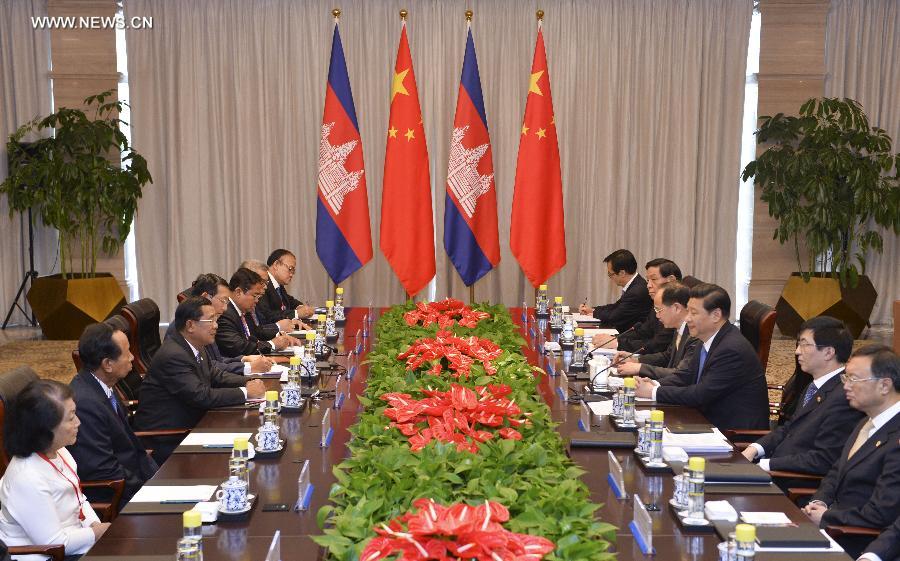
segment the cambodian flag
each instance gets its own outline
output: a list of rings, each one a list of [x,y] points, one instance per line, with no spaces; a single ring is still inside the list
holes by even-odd
[[[340,283],[372,258],[372,246],[362,145],[343,48],[336,20],[334,32],[321,132],[319,156],[318,193],[316,233],[316,252],[335,285]]]
[[[444,244],[447,252],[465,285],[470,286],[498,264],[500,260],[496,194],[491,146],[473,37],[469,27],[467,38],[453,132],[450,144],[444,220]]]

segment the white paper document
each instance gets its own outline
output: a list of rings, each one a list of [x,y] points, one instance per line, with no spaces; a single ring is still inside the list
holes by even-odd
[[[315,333],[315,330],[296,330],[289,332],[290,337],[291,336],[302,340],[306,340],[305,339],[307,333]]]
[[[741,511],[740,515],[743,522],[749,524],[756,526],[780,526],[793,524],[784,512],[765,512]]]
[[[217,433],[192,431],[181,443],[181,445],[188,446],[216,446],[229,447],[233,445],[234,439],[240,437],[249,439],[254,434],[251,432]]]
[[[609,415],[612,413],[613,405],[613,400],[606,400],[608,401],[588,402],[587,404],[590,408],[591,412],[595,415],[599,416],[604,415]]]
[[[169,486],[164,486],[144,485],[130,500],[131,502],[154,503],[165,503],[169,502],[176,503],[184,503],[208,501],[216,490],[217,486],[211,485]]]
[[[678,447],[683,449],[690,454],[709,454],[730,452],[734,449],[723,434],[714,427],[713,432],[694,434],[675,434],[666,429],[663,434],[663,447]]]
[[[601,321],[597,319],[592,316],[593,315],[588,315],[579,313],[573,313],[573,320],[577,323],[592,323],[597,324]],[[611,331],[615,332],[615,330],[599,330],[602,331]]]

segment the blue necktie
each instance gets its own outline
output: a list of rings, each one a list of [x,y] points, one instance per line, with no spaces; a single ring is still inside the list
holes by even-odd
[[[122,410],[116,397],[115,392],[113,392],[109,397],[110,403],[118,418],[124,422],[125,420],[124,412]]]
[[[699,364],[695,384],[699,384],[702,372],[706,361],[707,355],[707,351],[705,346],[701,346],[701,350],[699,360]]]
[[[813,397],[816,393],[818,389],[814,383],[810,383],[807,388],[804,395],[801,407],[805,407],[807,404]]]
[[[287,307],[288,299],[286,290],[283,286],[279,286],[278,292],[281,300],[282,301],[281,308],[282,311],[285,311]]]

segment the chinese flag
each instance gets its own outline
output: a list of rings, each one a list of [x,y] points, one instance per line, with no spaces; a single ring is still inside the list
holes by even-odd
[[[560,160],[543,36],[539,22],[538,32],[527,97],[518,155],[511,219],[510,247],[524,273],[533,286],[537,287],[562,268],[566,261],[566,250]]]
[[[432,202],[427,147],[413,66],[404,21],[402,27],[391,91],[391,105],[385,157],[380,232],[380,248],[409,296],[414,296],[434,277],[436,273]]]

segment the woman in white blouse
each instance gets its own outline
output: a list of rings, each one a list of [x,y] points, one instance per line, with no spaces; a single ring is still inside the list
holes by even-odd
[[[65,447],[75,443],[80,422],[76,415],[72,392],[69,386],[50,380],[38,380],[29,384],[9,405],[5,423],[5,441],[8,454],[12,458],[0,484],[0,537],[8,546],[64,544],[66,555],[76,558],[87,551],[106,530],[110,524],[101,522],[80,489],[76,463]],[[42,560],[43,555],[14,556],[21,561]]]

